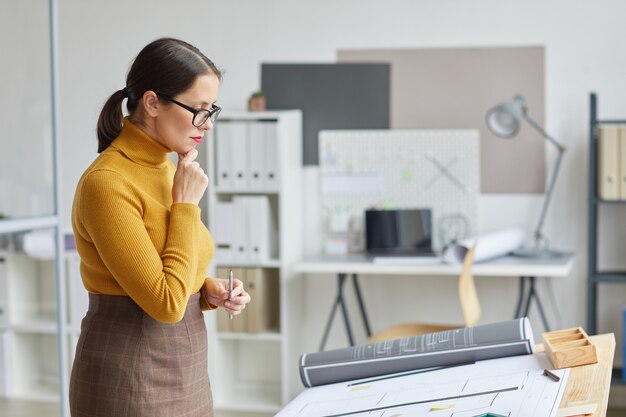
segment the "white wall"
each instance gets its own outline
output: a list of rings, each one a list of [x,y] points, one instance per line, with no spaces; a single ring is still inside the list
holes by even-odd
[[[585,324],[586,284],[588,93],[595,90],[599,95],[600,118],[626,118],[626,25],[622,22],[626,12],[626,3],[618,0],[530,0],[524,1],[502,0],[342,0],[294,1],[284,0],[176,1],[127,1],[85,2],[78,0],[60,0],[63,168],[64,206],[69,209],[73,190],[80,174],[95,156],[95,126],[100,107],[111,92],[122,87],[128,66],[140,48],[150,40],[163,35],[179,36],[197,45],[226,72],[219,102],[227,110],[243,110],[246,97],[260,86],[260,62],[334,62],[338,48],[374,48],[542,45],[546,47],[546,130],[569,147],[544,229],[555,247],[575,251],[579,256],[570,278],[552,280],[556,300],[548,311],[558,328]],[[393,278],[365,279],[363,285],[374,327],[413,317],[436,321],[461,320],[454,300],[454,280]],[[511,195],[489,195],[480,197],[479,232],[486,232],[513,225],[535,226],[542,200],[537,196]],[[486,322],[511,317],[517,290],[517,281],[491,278],[477,280]],[[308,277],[310,323],[304,323],[313,347],[318,343],[336,284],[327,277]],[[625,210],[612,207],[606,214],[604,242],[618,242],[618,248],[600,258],[607,264],[626,267],[621,242],[626,241],[626,227],[621,227]],[[618,329],[618,307],[626,303],[626,286],[613,285],[603,291],[601,332]],[[317,169],[306,169],[306,218],[317,218]],[[311,254],[320,246],[315,221],[307,224],[306,249]],[[330,347],[346,343],[338,320],[332,332]],[[538,335],[542,329],[534,309],[531,315]],[[555,155],[547,147],[548,163],[551,168]],[[437,302],[432,293],[450,302]],[[542,296],[547,294],[542,283]]]

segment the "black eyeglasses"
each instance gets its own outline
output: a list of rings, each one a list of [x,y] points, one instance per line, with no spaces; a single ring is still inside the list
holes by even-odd
[[[162,98],[167,101],[171,102],[187,110],[193,114],[192,124],[196,127],[201,127],[210,118],[212,123],[215,123],[221,110],[220,106],[213,104],[210,109],[196,109],[180,102],[170,97],[161,94],[157,94]]]

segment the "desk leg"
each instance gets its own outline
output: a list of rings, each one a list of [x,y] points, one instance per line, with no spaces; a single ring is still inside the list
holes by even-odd
[[[350,346],[354,346],[354,342],[351,327],[348,316],[347,308],[343,294],[343,290],[344,284],[346,280],[346,274],[339,274],[340,276],[339,289],[338,287],[340,301],[338,298],[338,302],[340,304],[342,311],[347,334]]]
[[[536,277],[532,276],[534,277],[529,277],[530,281],[529,301],[532,298],[534,298],[536,303],[539,310],[540,315],[546,331],[550,331],[550,327],[547,320],[541,301],[538,294],[535,289],[535,283]]]
[[[338,281],[337,296],[334,303],[329,317],[326,326],[322,340],[320,346],[319,351],[323,351],[329,334],[336,311],[338,306],[341,306],[347,333],[350,345],[353,346],[354,344],[351,328],[343,295],[343,289],[346,279],[346,273],[339,273],[337,276]]]
[[[363,300],[358,282],[358,278],[357,274],[352,274],[353,281],[356,294],[362,318],[368,339],[372,335],[370,326],[368,318],[366,312]]]
[[[536,277],[532,276],[520,276],[520,292],[516,310],[515,318],[526,317],[528,316],[530,310],[531,302],[534,300],[538,308],[542,322],[546,331],[550,331],[550,327],[537,291],[535,285],[536,281]],[[526,291],[526,281],[528,281],[528,291]],[[524,308],[522,312],[522,305],[524,305]]]
[[[520,277],[519,278],[519,296],[515,313],[514,318],[518,318],[522,317],[521,312],[523,302],[524,304],[525,294],[525,278],[527,278],[522,276]]]

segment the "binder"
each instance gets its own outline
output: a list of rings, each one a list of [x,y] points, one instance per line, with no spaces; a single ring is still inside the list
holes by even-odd
[[[266,188],[265,180],[266,176],[266,159],[265,155],[267,151],[265,133],[265,126],[267,123],[260,122],[250,122],[249,127],[248,142],[248,154],[250,155],[249,162],[249,188],[252,190],[261,190]]]
[[[622,325],[622,339],[623,337],[622,344],[622,382],[626,382],[626,306],[623,310]]]
[[[215,150],[216,175],[217,173],[216,183],[217,187],[227,189],[232,188],[232,174],[231,170],[232,166],[231,156],[232,154],[231,143],[229,140],[230,122],[224,121],[217,125],[213,133]]]
[[[215,258],[220,261],[233,261],[235,258],[235,246],[236,222],[241,219],[236,216],[240,215],[232,202],[217,202],[214,206],[214,211],[212,233],[215,244]]]
[[[246,199],[249,197],[243,197],[239,196],[232,199],[233,204],[231,211],[231,224],[233,236],[233,261],[243,262],[248,261],[249,252],[248,235],[248,219],[246,205]]]
[[[218,176],[217,182],[218,187],[226,189],[243,190],[247,189],[248,173],[248,155],[246,141],[247,141],[248,129],[247,122],[235,121],[222,121],[216,128],[216,139],[215,143],[217,160],[216,161]]]
[[[265,164],[265,188],[272,191],[275,191],[279,190],[279,182],[280,178],[279,165],[279,160],[280,156],[278,152],[279,147],[278,144],[278,124],[275,122],[264,122]]]
[[[619,127],[612,125],[600,127],[598,139],[598,198],[605,200],[618,200],[620,197],[619,181],[620,173],[619,161],[620,163]]]
[[[247,307],[239,315],[234,316],[232,320],[227,319],[232,322],[232,331],[239,333],[244,333],[248,331],[247,320]],[[232,268],[234,276],[234,279],[238,279],[243,282],[244,290],[247,286],[247,274],[245,268]]]
[[[8,327],[9,321],[8,317],[9,309],[9,303],[8,294],[9,290],[8,285],[8,274],[6,260],[5,256],[0,254],[0,331],[4,328]]]
[[[229,122],[230,128],[226,140],[230,141],[230,148],[231,152],[230,159],[232,175],[232,188],[235,190],[247,190],[249,185],[248,182],[248,170],[249,164],[247,139],[248,135],[248,122]]]
[[[246,309],[247,324],[248,332],[252,333],[256,333],[272,331],[278,331],[279,325],[279,298],[278,271],[274,269],[252,268],[247,270],[247,291],[251,297],[251,301]]]
[[[621,200],[626,200],[626,126],[622,124],[619,128],[619,182],[619,194]]]
[[[245,204],[248,234],[248,261],[255,262],[260,262],[277,258],[276,237],[276,224],[273,218],[268,196],[252,196],[250,197],[245,197]]]
[[[229,315],[226,310],[222,308],[218,308],[216,311],[217,317],[217,328],[218,332],[233,332],[233,320],[229,320]],[[228,278],[229,272],[229,268],[218,267],[220,268],[216,268],[216,272],[217,278]]]
[[[15,383],[11,383],[14,376],[13,364],[15,363],[15,358],[13,352],[13,335],[7,332],[0,331],[0,397],[10,397],[15,395]]]

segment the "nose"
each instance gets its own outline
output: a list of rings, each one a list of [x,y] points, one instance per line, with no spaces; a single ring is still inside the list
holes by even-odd
[[[213,128],[213,124],[211,118],[208,118],[207,121],[200,126],[199,127],[200,130],[205,131],[211,130]]]

